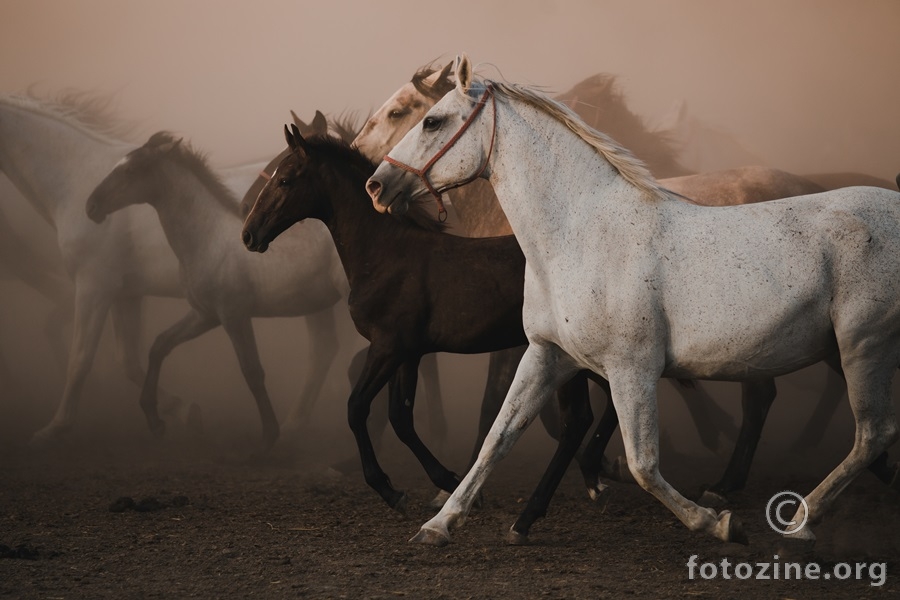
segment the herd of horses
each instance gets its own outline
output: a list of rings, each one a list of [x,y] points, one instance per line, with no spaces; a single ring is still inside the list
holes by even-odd
[[[413,539],[445,545],[451,527],[462,523],[489,472],[538,416],[559,444],[540,483],[507,537],[511,543],[525,543],[573,459],[578,462],[591,498],[604,493],[603,479],[634,478],[690,527],[728,541],[746,541],[740,522],[724,506],[730,492],[743,488],[776,388],[774,378],[823,360],[829,367],[829,384],[797,443],[815,446],[846,389],[857,425],[852,452],[806,499],[794,519],[816,521],[861,469],[869,468],[889,486],[900,479],[886,452],[899,435],[889,389],[900,362],[900,194],[862,174],[799,176],[760,166],[693,175],[679,164],[673,140],[643,127],[606,75],[589,78],[556,100],[525,86],[479,79],[465,56],[441,68],[423,67],[356,131],[350,123],[317,118],[285,127],[286,150],[270,161],[216,171],[190,143],[164,131],[139,146],[121,140],[120,130],[83,96],[49,102],[25,96],[0,96],[0,169],[55,230],[68,282],[8,233],[0,257],[22,281],[54,301],[53,328],[74,305],[65,387],[53,420],[32,436],[35,444],[51,443],[69,431],[108,313],[126,375],[141,387],[140,404],[152,432],[163,435],[165,416],[196,423],[200,409],[159,387],[162,362],[175,347],[221,325],[228,336],[259,412],[266,449],[277,441],[281,426],[270,401],[251,322],[254,317],[305,316],[310,357],[299,398],[286,422],[297,427],[307,422],[339,349],[335,313],[346,305],[357,330],[370,344],[353,360],[348,415],[367,483],[395,510],[404,511],[408,500],[378,464],[369,415],[384,428],[386,418],[443,494],[441,511]],[[684,399],[704,446],[718,450],[722,437],[735,438],[730,419],[696,380],[740,381],[743,419],[726,472],[696,503],[682,496],[660,476],[656,386],[667,379]],[[435,352],[490,354],[476,444],[464,479],[444,466],[416,433],[413,414],[420,372],[438,433],[445,432],[436,361]],[[143,296],[186,297],[188,312],[154,339],[145,371],[137,343]],[[601,388],[609,401],[595,431],[584,443],[593,421],[588,382]],[[616,428],[620,426],[627,456],[608,462],[604,451]],[[371,412],[374,399],[387,385],[388,410]],[[809,546],[816,539],[807,527],[787,538]],[[446,230],[447,198],[459,234]]]

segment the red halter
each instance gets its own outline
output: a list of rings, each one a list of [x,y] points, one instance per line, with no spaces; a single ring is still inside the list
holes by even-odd
[[[390,164],[419,177],[424,183],[429,192],[435,197],[439,208],[439,219],[442,223],[447,217],[447,212],[442,201],[441,193],[469,183],[479,177],[485,169],[492,153],[496,131],[496,101],[492,87],[489,83],[473,111],[457,132],[421,169],[417,169],[407,164],[398,161],[389,156],[385,156],[384,160]],[[427,173],[442,156],[456,143],[482,110],[486,104],[489,96],[493,102],[493,119],[491,140],[488,154],[480,168],[471,176],[454,184],[446,186],[439,190],[435,188],[427,178]]]

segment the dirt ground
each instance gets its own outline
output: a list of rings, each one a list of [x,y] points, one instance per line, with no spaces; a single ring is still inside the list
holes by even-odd
[[[515,519],[551,452],[549,441],[518,447],[497,469],[485,489],[485,500],[445,548],[424,547],[407,541],[436,510],[427,506],[434,491],[407,451],[388,440],[381,454],[383,466],[411,497],[406,519],[390,511],[365,484],[359,472],[340,475],[328,466],[353,451],[350,446],[322,455],[330,434],[320,431],[282,440],[267,456],[255,457],[252,441],[239,436],[193,441],[135,439],[89,434],[75,435],[56,448],[36,452],[17,442],[0,446],[0,572],[0,596],[13,598],[146,597],[476,598],[730,597],[769,598],[881,597],[900,591],[900,496],[866,473],[845,491],[834,510],[815,530],[819,539],[814,558],[829,572],[837,562],[886,563],[886,581],[875,587],[864,568],[861,580],[717,580],[690,579],[686,562],[694,554],[700,563],[772,561],[780,538],[767,526],[763,509],[769,497],[785,488],[807,492],[826,471],[807,468],[810,458],[767,459],[755,465],[749,490],[735,494],[731,505],[745,525],[751,545],[724,544],[686,529],[656,500],[636,486],[616,482],[605,505],[590,502],[574,467],[566,476],[548,515],[532,529],[531,546],[507,546],[503,535]],[[723,464],[719,458],[669,458],[663,455],[663,472],[682,492],[694,497],[702,483],[712,481]],[[456,451],[454,460],[465,461],[465,451]]]

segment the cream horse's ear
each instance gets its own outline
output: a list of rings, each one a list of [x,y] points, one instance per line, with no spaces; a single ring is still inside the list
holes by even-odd
[[[437,70],[422,81],[425,86],[432,88],[434,87],[442,81],[449,77],[454,67],[454,62],[450,61],[441,70]]]
[[[464,52],[461,56],[457,56],[455,64],[455,72],[457,83],[457,89],[465,93],[469,91],[470,86],[472,82],[472,69],[471,64],[466,54]]]

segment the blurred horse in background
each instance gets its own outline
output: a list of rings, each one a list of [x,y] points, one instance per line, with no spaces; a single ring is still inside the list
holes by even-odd
[[[84,200],[116,163],[137,146],[123,139],[131,128],[109,115],[108,100],[72,92],[50,100],[14,95],[0,96],[0,172],[4,173],[42,217],[54,226],[65,271],[74,284],[74,320],[64,390],[53,419],[31,437],[34,444],[52,441],[72,427],[84,383],[92,364],[107,315],[111,315],[115,331],[117,353],[129,380],[142,386],[145,376],[139,353],[141,299],[145,296],[181,297],[183,292],[178,273],[178,263],[151,208],[139,207],[120,212],[100,226],[90,221],[84,213]],[[163,409],[185,421],[198,416],[199,408],[161,390]],[[260,168],[235,169],[242,175],[230,184],[241,195]]]

